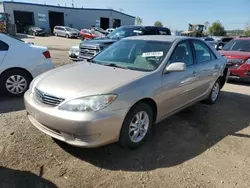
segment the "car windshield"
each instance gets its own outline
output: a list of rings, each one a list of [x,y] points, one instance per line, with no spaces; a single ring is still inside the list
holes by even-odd
[[[106,37],[113,39],[111,38],[123,38],[127,37],[132,36],[142,35],[143,33],[142,28],[125,27],[124,27],[121,27],[115,30]]]
[[[250,51],[250,40],[240,40],[234,39],[236,40],[232,40],[225,45],[222,49],[222,50],[227,51]]]
[[[66,27],[64,28],[68,31],[73,31],[72,28]]]
[[[121,68],[142,71],[153,71],[157,69],[165,57],[171,47],[172,43],[168,42],[151,41],[143,40],[120,40],[104,50],[97,55],[92,61],[93,62],[99,64],[108,66],[112,66]]]

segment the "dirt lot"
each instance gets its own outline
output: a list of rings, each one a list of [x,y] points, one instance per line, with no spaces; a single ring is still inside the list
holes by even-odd
[[[250,116],[250,90],[247,84],[230,83],[225,86],[216,105],[210,106],[197,104],[190,108],[169,118],[156,126],[154,134],[146,144],[137,150],[131,151],[124,150],[115,144],[95,149],[87,149],[75,148],[55,141],[39,131],[31,125],[26,116],[22,99],[0,98],[0,188],[43,188],[52,187],[68,188],[91,187],[124,187],[185,188],[201,187],[206,188],[235,188],[250,188]],[[57,66],[68,63],[68,48],[78,40],[74,40],[51,37],[37,39],[29,38],[24,40],[33,40],[36,44],[46,44],[51,50],[54,62]]]

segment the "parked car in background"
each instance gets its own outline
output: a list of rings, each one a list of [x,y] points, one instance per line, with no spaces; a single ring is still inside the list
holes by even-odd
[[[230,74],[229,75],[229,79],[246,81],[250,81],[250,37],[246,38],[237,38],[233,39],[229,42],[219,51],[227,60],[227,66],[229,69]]]
[[[109,34],[110,33],[111,33],[116,29],[113,28],[109,28],[104,31]]]
[[[103,34],[97,31],[92,31],[89,29],[82,29],[80,32],[80,37],[82,40],[87,39],[87,40],[96,38],[97,37],[103,36]]]
[[[55,36],[59,36],[69,38],[77,38],[79,36],[78,32],[73,29],[69,27],[61,26],[55,26],[53,32]]]
[[[30,44],[24,42],[24,41],[8,36],[4,34],[0,34],[0,90],[3,92],[13,96],[19,96],[23,95],[26,90],[28,89],[29,85],[33,78],[44,72],[54,68],[51,60],[50,53],[46,47],[41,46],[37,46]]]
[[[221,50],[227,43],[233,39],[235,38],[233,37],[223,37],[219,40],[218,40],[215,46],[215,47],[217,50]]]
[[[86,41],[82,41],[80,44],[80,51],[79,58],[78,56],[79,61],[86,59],[87,60],[93,58],[95,55],[115,42],[119,41],[120,39],[132,36],[143,35],[171,35],[171,31],[167,28],[163,27],[147,26],[123,26],[118,28],[113,32],[108,35],[103,37],[99,37],[92,40]]]
[[[212,104],[216,103],[221,89],[226,82],[225,66],[226,60],[212,47],[201,40],[192,38],[163,36],[138,36],[125,38],[115,43],[101,52],[88,63],[80,62],[57,68],[36,78],[31,85],[29,90],[25,94],[25,105],[29,119],[35,127],[54,138],[75,146],[86,147],[97,147],[115,142],[126,148],[137,148],[146,140],[153,126],[173,114],[197,102],[202,101],[207,104]]]
[[[103,29],[99,27],[93,27],[89,30],[94,31],[96,31],[103,34],[103,35],[107,35],[109,33],[107,32]]]
[[[79,44],[77,45],[72,46],[70,50],[69,51],[69,56],[71,60],[76,61],[78,59],[79,53]]]
[[[199,38],[210,44],[214,47],[215,47],[217,43],[216,40],[211,37],[201,37],[203,38]]]
[[[47,34],[44,28],[42,28],[35,26],[27,26],[25,27],[24,28],[24,33],[26,34],[30,34],[36,36],[45,36]]]
[[[76,29],[77,28],[72,28],[73,31],[77,32],[79,38],[80,34],[80,30]]]

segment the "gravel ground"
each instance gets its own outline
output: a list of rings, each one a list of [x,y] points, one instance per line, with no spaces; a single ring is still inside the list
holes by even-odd
[[[27,119],[22,98],[14,98],[0,97],[0,188],[43,188],[52,187],[69,188],[92,187],[138,187],[191,188],[195,187],[206,188],[250,188],[250,149],[250,126],[250,93],[249,84],[237,83],[228,83],[224,87],[216,104],[212,106],[197,104],[167,119],[156,126],[153,134],[147,143],[139,149],[131,151],[122,149],[115,144],[95,149],[88,149],[76,148],[54,140],[37,130]],[[67,50],[76,40],[49,37],[47,46],[50,48],[54,63],[58,66],[69,63]],[[33,41],[37,44],[45,45],[45,39],[37,37],[24,39]],[[59,42],[58,46],[53,41]],[[57,51],[54,47],[57,46]]]

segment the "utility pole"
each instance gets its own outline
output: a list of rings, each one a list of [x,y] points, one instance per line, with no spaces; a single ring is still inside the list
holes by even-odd
[[[74,0],[72,0],[72,6],[74,9]]]

